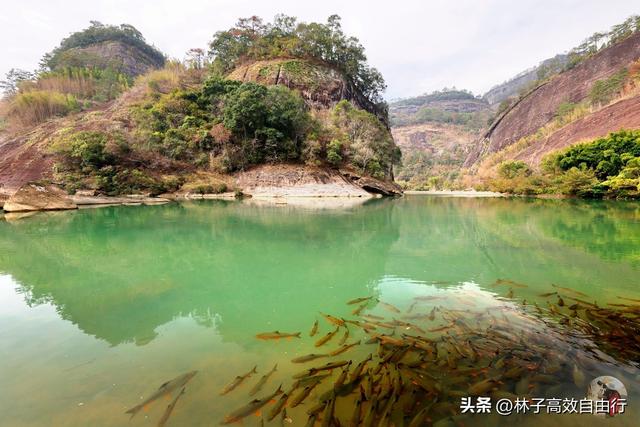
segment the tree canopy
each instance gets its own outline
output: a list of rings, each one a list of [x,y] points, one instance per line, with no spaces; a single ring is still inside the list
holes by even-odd
[[[45,68],[53,69],[58,66],[63,53],[74,48],[80,48],[107,41],[119,41],[135,47],[151,58],[157,65],[162,65],[165,61],[164,55],[157,49],[147,43],[141,32],[133,26],[128,24],[114,25],[106,25],[96,21],[91,21],[91,25],[86,29],[73,33],[61,41],[60,45],[42,58],[41,65]]]
[[[342,29],[340,16],[334,15],[330,16],[325,24],[298,22],[295,17],[280,14],[275,17],[272,23],[266,23],[260,18],[256,16],[241,19],[229,30],[216,32],[209,46],[209,52],[214,68],[223,73],[229,72],[240,63],[247,60],[266,59],[278,57],[290,57],[321,61],[341,71],[362,95],[376,104],[383,102],[382,93],[386,87],[383,77],[378,70],[368,65],[364,49],[357,38],[345,35]]]

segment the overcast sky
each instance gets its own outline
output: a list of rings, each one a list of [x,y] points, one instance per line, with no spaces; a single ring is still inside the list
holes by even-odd
[[[0,19],[0,76],[13,67],[35,69],[42,55],[56,46],[62,38],[89,25],[89,20],[97,20],[107,24],[129,23],[138,28],[148,40],[171,57],[183,58],[186,49],[205,46],[215,31],[230,28],[239,17],[257,15],[269,20],[278,12],[293,15],[304,21],[325,21],[329,15],[336,13],[342,17],[345,33],[358,37],[365,47],[370,63],[382,72],[388,84],[387,99],[411,96],[447,87],[465,88],[480,94],[544,59],[569,49],[594,32],[607,29],[632,14],[640,12],[639,0],[474,0],[395,0],[391,1],[353,0],[155,0],[151,1],[115,0],[83,0],[59,1],[10,0],[3,3]]]

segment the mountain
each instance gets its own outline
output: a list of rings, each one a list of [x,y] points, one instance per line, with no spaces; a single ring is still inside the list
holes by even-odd
[[[396,179],[409,188],[443,188],[451,185],[457,179],[459,170],[492,113],[489,104],[484,100],[464,90],[446,89],[445,90],[393,102],[389,106],[393,137],[403,153],[402,165],[396,168]]]

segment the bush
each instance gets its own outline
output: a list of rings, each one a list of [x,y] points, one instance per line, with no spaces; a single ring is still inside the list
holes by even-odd
[[[531,172],[528,166],[525,162],[518,160],[510,160],[502,162],[498,166],[498,174],[503,178],[512,179],[518,176],[528,176]]]
[[[628,72],[626,68],[619,71],[610,77],[606,79],[599,80],[594,83],[589,94],[589,98],[592,105],[603,105],[608,103],[621,93],[625,81],[628,74]]]

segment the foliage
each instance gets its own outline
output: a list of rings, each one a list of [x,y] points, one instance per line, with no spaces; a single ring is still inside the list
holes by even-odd
[[[118,26],[112,25],[105,25],[96,21],[91,21],[91,25],[84,30],[73,33],[62,41],[59,46],[49,53],[44,56],[41,62],[43,68],[52,70],[69,65],[64,62],[64,53],[75,48],[82,48],[90,45],[108,41],[119,41],[128,45],[133,46],[145,54],[156,64],[160,67],[165,61],[164,55],[154,47],[150,46],[145,40],[142,34],[134,27],[128,24],[122,24]]]
[[[633,198],[640,197],[640,130],[630,131],[622,130],[590,142],[578,144],[556,153],[547,156],[542,163],[541,173],[524,172],[529,169],[519,161],[503,162],[498,168],[499,178],[490,182],[493,190],[527,194],[527,186],[535,193],[556,193],[582,197]]]
[[[628,72],[626,68],[624,68],[619,71],[608,78],[596,81],[592,86],[589,94],[589,98],[592,105],[603,105],[607,104],[621,93],[623,88],[624,83],[628,76]]]
[[[14,95],[18,92],[19,87],[22,82],[31,81],[35,79],[36,77],[35,73],[29,71],[13,68],[7,72],[5,76],[5,80],[0,81],[0,91],[3,92],[5,97],[10,97]]]
[[[401,154],[399,148],[395,144],[389,132],[379,120],[372,114],[356,108],[349,101],[343,100],[337,104],[332,113],[333,123],[337,137],[344,145],[344,149],[351,163],[362,171],[376,177],[382,178],[389,175],[392,166],[400,163]]]
[[[248,60],[284,57],[318,60],[328,64],[341,71],[360,93],[375,104],[383,104],[382,93],[386,87],[381,74],[376,69],[369,66],[362,46],[357,38],[345,36],[341,26],[340,17],[333,15],[329,17],[326,24],[298,22],[294,16],[277,15],[272,23],[264,23],[261,18],[254,16],[239,20],[234,27],[226,31],[217,31],[209,45],[209,54],[212,59],[214,69],[222,73],[228,72],[242,62]]]
[[[498,166],[498,174],[503,178],[512,179],[520,175],[529,175],[531,171],[526,163],[520,160],[510,160],[502,162]]]

